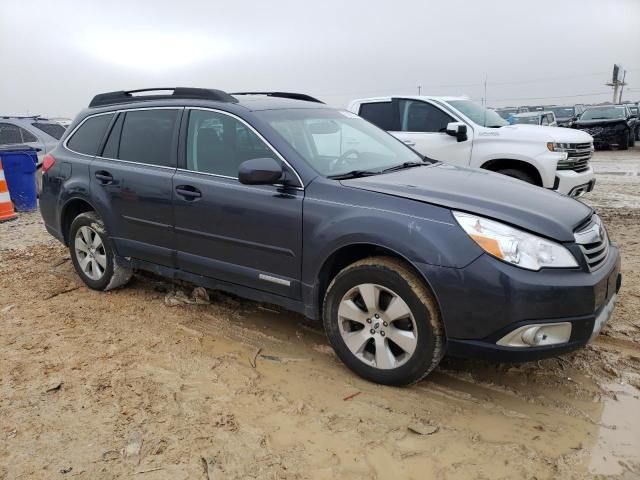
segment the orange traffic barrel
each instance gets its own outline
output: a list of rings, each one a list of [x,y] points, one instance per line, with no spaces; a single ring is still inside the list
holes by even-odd
[[[14,210],[12,201],[11,201],[5,176],[4,171],[2,165],[2,161],[0,158],[0,222],[15,219],[17,216]]]

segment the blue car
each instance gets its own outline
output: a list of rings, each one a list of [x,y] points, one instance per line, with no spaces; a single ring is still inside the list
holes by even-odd
[[[281,92],[229,93],[207,89],[177,88],[166,91],[120,91],[97,95],[76,118],[54,151],[45,156],[41,210],[48,232],[68,247],[77,274],[90,289],[107,290],[124,285],[135,270],[144,270],[258,301],[276,304],[322,322],[330,342],[339,357],[358,375],[381,384],[400,385],[416,382],[432,371],[445,354],[505,361],[524,361],[562,354],[584,345],[597,335],[611,314],[621,282],[619,249],[609,241],[603,222],[590,207],[569,197],[484,170],[462,168],[425,158],[376,126],[347,111],[331,108],[309,95]]]

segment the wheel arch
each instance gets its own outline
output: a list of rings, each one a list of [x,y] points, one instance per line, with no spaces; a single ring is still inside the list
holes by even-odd
[[[82,213],[92,211],[100,215],[100,214],[93,204],[85,198],[81,197],[73,197],[65,202],[61,210],[60,219],[60,226],[65,245],[68,245],[69,241],[68,235],[71,224],[76,217]]]
[[[374,243],[362,242],[345,244],[337,248],[330,254],[325,259],[316,277],[317,281],[313,300],[314,308],[314,313],[317,319],[321,319],[325,294],[331,282],[340,271],[349,265],[363,259],[373,257],[391,257],[399,260],[407,266],[416,276],[422,280],[434,299],[439,313],[442,326],[446,336],[446,330],[439,301],[436,293],[429,280],[408,258],[397,251],[388,247]]]
[[[509,168],[522,170],[533,177],[537,186],[543,186],[543,181],[540,172],[536,166],[526,161],[506,158],[500,158],[498,159],[493,159],[485,161],[480,168],[495,172]]]

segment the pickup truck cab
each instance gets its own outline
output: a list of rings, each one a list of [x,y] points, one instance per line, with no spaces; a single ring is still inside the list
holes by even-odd
[[[354,100],[350,103],[348,109],[389,132],[421,154],[433,159],[459,165],[485,169],[497,172],[577,198],[594,188],[595,180],[590,161],[593,151],[593,139],[589,134],[566,128],[526,125],[511,125],[496,113],[464,97],[402,96],[392,96]]]

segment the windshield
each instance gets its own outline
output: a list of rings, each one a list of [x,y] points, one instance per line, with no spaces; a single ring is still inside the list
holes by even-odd
[[[622,119],[626,117],[625,109],[622,107],[610,106],[608,107],[600,107],[587,109],[581,116],[581,120],[588,120],[611,119]]]
[[[329,177],[342,175],[355,171],[368,171],[377,172],[409,162],[423,162],[423,158],[394,137],[351,112],[328,109],[284,109],[259,111],[255,112],[261,119],[267,122],[321,175]]]
[[[536,115],[537,116],[513,116],[511,122],[512,120],[512,124],[526,124],[539,125],[540,123],[540,117]]]
[[[451,100],[446,102],[448,103],[475,123],[479,125],[491,128],[496,128],[508,125],[507,121],[494,111],[486,108],[470,100]]]
[[[553,111],[557,119],[558,118],[570,118],[574,116],[575,115],[574,110],[575,112],[574,107],[549,107],[545,109],[548,111]]]

